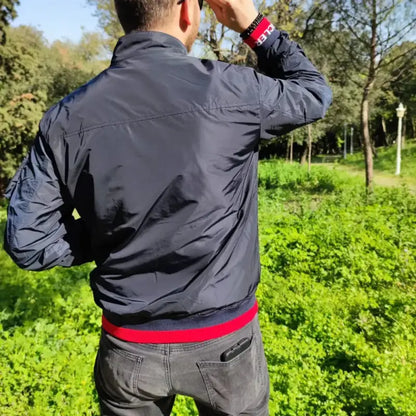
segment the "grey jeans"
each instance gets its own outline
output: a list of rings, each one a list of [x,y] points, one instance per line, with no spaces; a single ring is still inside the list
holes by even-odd
[[[200,416],[233,415],[268,416],[269,379],[257,315],[253,321],[234,333],[208,341],[196,343],[154,344],[132,343],[120,340],[103,331],[96,360],[94,372],[96,387],[99,397],[102,415],[137,416],[169,416],[177,393],[194,398]],[[221,354],[244,338],[249,338],[250,346],[229,361],[221,361]]]

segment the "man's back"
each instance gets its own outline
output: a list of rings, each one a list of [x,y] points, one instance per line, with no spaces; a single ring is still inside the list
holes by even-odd
[[[158,328],[187,325],[183,319],[195,316],[212,316],[204,325],[220,323],[239,315],[252,306],[259,277],[257,222],[257,167],[259,139],[306,122],[308,117],[319,117],[321,112],[314,95],[320,90],[319,73],[312,72],[311,92],[305,93],[296,83],[285,85],[279,81],[256,73],[253,69],[189,57],[183,44],[169,35],[157,32],[134,32],[122,38],[116,48],[111,67],[95,79],[60,102],[47,113],[40,125],[40,137],[48,148],[60,181],[66,189],[70,203],[77,209],[88,232],[90,249],[97,266],[90,276],[96,301],[110,320],[118,323],[118,316],[129,317],[129,322],[143,324],[150,319]],[[308,71],[313,70],[306,58],[297,70],[304,70],[306,83]],[[295,50],[292,66],[300,64]],[[283,36],[281,43],[293,48]],[[159,319],[168,317],[169,321],[155,323]]]
[[[179,41],[165,34],[154,32],[138,32],[125,37],[118,46],[111,67],[89,84],[74,93],[51,110],[41,124],[41,129],[52,150],[60,176],[91,236],[92,253],[98,267],[92,274],[92,285],[99,303],[109,312],[155,318],[167,314],[174,318],[200,312],[204,313],[245,300],[254,293],[259,276],[257,234],[257,151],[259,132],[259,93],[253,86],[254,71],[189,57]],[[105,291],[112,291],[112,299],[105,298]],[[227,279],[230,274],[236,275],[234,279]]]

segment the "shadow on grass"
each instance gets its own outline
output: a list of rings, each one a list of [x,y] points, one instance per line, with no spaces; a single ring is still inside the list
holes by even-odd
[[[316,155],[312,157],[312,164],[318,163],[321,164],[330,164],[339,162],[342,158],[342,155]]]
[[[278,181],[268,180],[267,179],[259,183],[259,185],[264,187],[267,190],[271,190],[280,189],[284,191],[300,191],[311,194],[324,193],[326,194],[334,192],[336,190],[336,186],[331,179],[326,180],[321,178],[321,180],[314,180],[314,177],[309,180],[301,181],[296,180],[279,183]]]
[[[321,168],[314,167],[309,174],[306,166],[301,166],[297,164],[286,164],[278,160],[271,160],[266,162],[262,162],[259,172],[258,184],[266,190],[275,190],[279,189],[283,191],[299,191],[311,194],[322,193],[331,193],[337,190],[339,186],[339,178],[335,172],[326,168]]]

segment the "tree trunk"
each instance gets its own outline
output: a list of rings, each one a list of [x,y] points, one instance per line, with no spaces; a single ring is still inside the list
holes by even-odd
[[[378,157],[377,148],[376,150],[375,144],[373,140],[371,140],[371,130],[370,132],[370,139],[371,147],[373,154],[373,158],[375,159],[379,158]]]
[[[369,128],[369,103],[368,99],[369,91],[369,87],[364,90],[361,106],[361,132],[363,140],[363,147],[365,162],[366,184],[367,190],[372,193],[373,181],[373,152],[370,135]]]
[[[361,106],[361,130],[363,141],[363,147],[365,162],[366,186],[367,192],[371,193],[373,189],[373,154],[375,154],[375,149],[373,146],[370,135],[369,122],[369,95],[374,83],[376,76],[377,44],[377,30],[378,26],[377,19],[377,0],[372,0],[371,5],[371,47],[370,60],[367,79],[363,91]]]
[[[290,163],[293,163],[293,150],[294,140],[293,133],[291,134],[290,145]]]
[[[309,175],[311,171],[311,164],[312,146],[312,128],[310,124],[308,126],[308,171]]]
[[[300,160],[300,164],[302,165],[306,164],[307,160],[308,152],[308,146],[307,141],[304,141]]]
[[[286,152],[286,156],[285,161],[287,162],[289,161],[290,153],[290,141],[287,142]]]
[[[383,136],[383,140],[386,146],[390,146],[389,145],[387,138],[387,131],[386,124],[385,120],[383,116],[381,116],[381,124]]]

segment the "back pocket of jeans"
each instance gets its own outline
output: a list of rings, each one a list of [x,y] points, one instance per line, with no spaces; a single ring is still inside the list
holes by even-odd
[[[202,361],[197,363],[201,374],[204,381],[211,404],[214,408],[228,414],[238,414],[254,404],[261,395],[263,389],[266,389],[262,372],[262,364],[256,337],[254,337],[249,347],[237,356],[231,360],[226,362],[216,361]]]
[[[97,357],[94,371],[97,390],[100,396],[105,396],[105,399],[117,402],[128,402],[136,395],[140,370],[143,358],[122,350],[111,348],[100,348]]]

